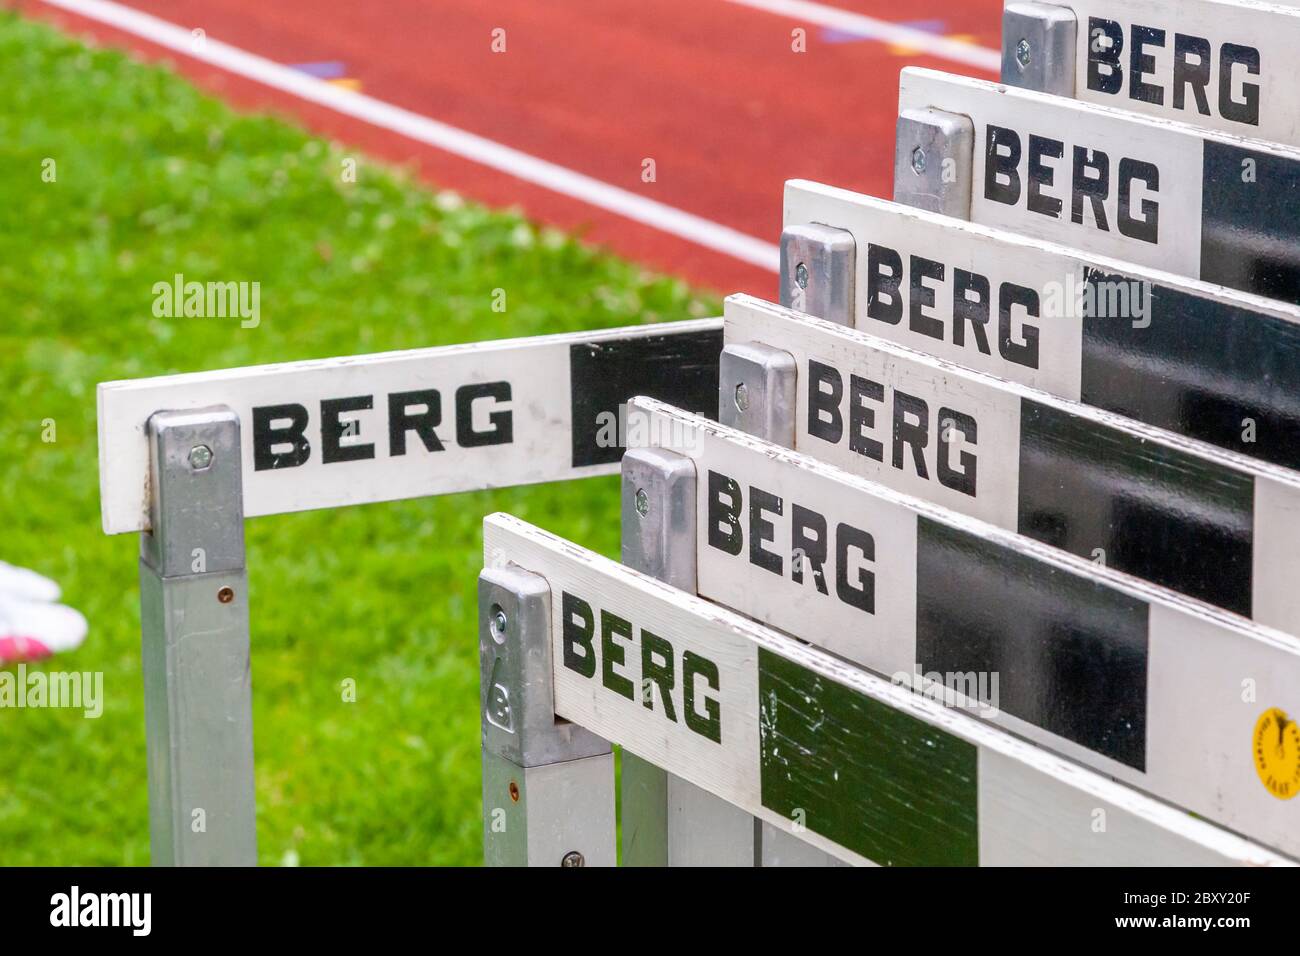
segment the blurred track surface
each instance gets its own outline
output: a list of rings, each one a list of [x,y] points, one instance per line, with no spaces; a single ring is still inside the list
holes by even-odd
[[[911,63],[982,76],[995,75],[1001,0],[912,0],[901,23],[894,3],[839,0],[834,6],[797,0],[496,0],[490,5],[464,0],[372,0],[363,4],[332,0],[135,0],[127,5],[80,0],[43,0],[25,10],[151,58],[166,58],[202,85],[240,106],[292,114],[314,131],[357,146],[384,160],[415,165],[427,179],[494,206],[520,206],[533,219],[581,234],[631,259],[721,292],[744,290],[774,298],[774,249],[780,231],[782,182],[806,177],[886,197],[892,195],[892,161],[898,70]],[[231,58],[211,58],[188,44],[150,42],[129,20],[133,9],[217,43],[282,66],[339,92],[304,99],[288,84],[255,80]],[[387,103],[452,130],[441,149],[373,119]],[[340,111],[336,97],[353,90],[380,108]],[[455,148],[460,132],[489,144],[485,150]],[[493,52],[494,29],[504,29],[505,52]],[[805,30],[806,52],[794,53],[795,29]],[[654,161],[654,182],[643,181],[648,159]],[[502,162],[484,164],[487,153],[503,155]],[[516,153],[542,164],[515,163]]]

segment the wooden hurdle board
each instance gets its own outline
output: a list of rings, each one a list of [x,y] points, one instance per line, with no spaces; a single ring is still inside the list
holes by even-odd
[[[805,456],[652,400],[638,398],[629,440],[682,455],[695,466],[697,594],[922,691],[926,673],[981,675],[982,684],[955,694],[956,705],[1097,770],[1300,857],[1300,802],[1289,798],[1300,789],[1300,753],[1294,753],[1285,784],[1278,792],[1255,772],[1252,735],[1273,710],[1300,712],[1300,640],[980,522],[902,495]],[[991,687],[996,673],[1000,700],[991,707],[972,690]]]
[[[705,412],[715,409],[720,322],[704,320],[460,345],[103,383],[98,388],[101,509],[106,534],[147,530],[149,526],[149,451],[145,425],[153,413],[224,406],[237,414],[241,427],[243,513],[247,517],[616,473],[621,455],[620,407],[631,396],[645,391]]]
[[[847,862],[888,865],[1147,864],[1288,864],[1285,858],[879,678],[504,514],[484,520],[485,566],[523,569],[544,579],[549,590],[554,712],[780,828],[801,825],[800,837]]]
[[[952,365],[916,351],[745,295],[726,300],[722,390],[733,388],[726,355],[735,347],[755,344],[779,350],[794,359],[794,448],[887,486],[1102,563],[1277,628],[1300,635],[1300,594],[1290,572],[1300,534],[1300,474],[1199,443],[1105,412]]]
[[[785,187],[784,226],[790,232],[812,223],[846,231],[853,243],[846,267],[853,300],[835,321],[958,364],[1293,469],[1300,469],[1300,307],[1073,250],[821,184],[792,180]],[[826,258],[825,246],[803,252]]]
[[[1300,146],[1300,104],[1294,82],[1295,51],[1300,48],[1300,10],[1252,0],[1037,0],[1031,3],[1008,2],[1004,11],[1002,81],[1007,84],[1062,95],[1234,134]]]
[[[715,412],[721,322],[705,320],[105,383],[99,386],[101,506],[105,533],[142,532],[139,568],[152,860],[159,865],[255,865],[256,857],[248,570],[244,534],[244,517],[615,473],[624,450],[625,403],[639,391],[669,394],[699,410]],[[189,825],[192,808],[203,807],[208,827],[198,834]],[[606,752],[583,752],[589,768],[611,759]],[[596,796],[592,820],[606,807]]]
[[[1300,302],[1300,149],[1199,129],[1190,125],[910,66],[901,72],[894,200],[1100,254],[1293,302]]]

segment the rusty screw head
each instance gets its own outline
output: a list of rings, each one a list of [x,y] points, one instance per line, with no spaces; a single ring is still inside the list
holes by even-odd
[[[520,795],[519,789],[517,783],[512,780],[509,785],[509,794],[512,802],[518,802]]]
[[[234,598],[234,589],[228,586],[224,586],[218,590],[217,595],[218,601],[223,604],[228,604],[232,602]]]

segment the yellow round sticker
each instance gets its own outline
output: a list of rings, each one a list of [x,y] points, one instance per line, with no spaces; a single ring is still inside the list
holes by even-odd
[[[1300,727],[1279,708],[1271,708],[1263,713],[1257,721],[1253,737],[1253,750],[1256,769],[1262,784],[1278,799],[1290,799],[1300,793]]]

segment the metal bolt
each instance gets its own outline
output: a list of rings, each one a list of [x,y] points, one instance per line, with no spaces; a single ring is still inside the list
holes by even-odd
[[[213,458],[213,454],[209,446],[202,444],[191,447],[188,460],[192,469],[196,471],[201,471],[207,469],[211,465]]]
[[[737,385],[735,389],[734,400],[736,406],[739,411],[743,412],[748,410],[750,403],[746,385],[742,382]]]
[[[499,643],[503,641],[506,634],[509,622],[508,617],[502,608],[498,605],[494,604],[490,610],[490,631],[494,639]]]
[[[571,851],[566,853],[561,862],[561,867],[585,867],[585,858],[579,851]]]
[[[806,289],[808,285],[809,277],[808,271],[804,263],[798,263],[796,270],[796,279],[798,286],[802,289]]]
[[[1019,40],[1016,49],[1016,59],[1021,69],[1027,68],[1031,60],[1031,45],[1027,39],[1023,38]]]
[[[508,790],[512,802],[518,802],[520,798],[520,793],[519,788],[516,782],[512,780],[509,784]]]
[[[642,488],[638,488],[635,494],[635,507],[638,514],[643,517],[647,515],[649,510],[649,504],[647,492]]]
[[[927,161],[926,153],[922,147],[918,146],[913,149],[911,160],[911,165],[914,171],[918,176],[925,172]]]
[[[228,586],[224,586],[218,590],[217,595],[218,601],[223,604],[228,604],[232,602],[234,598],[234,592],[232,588]]]

